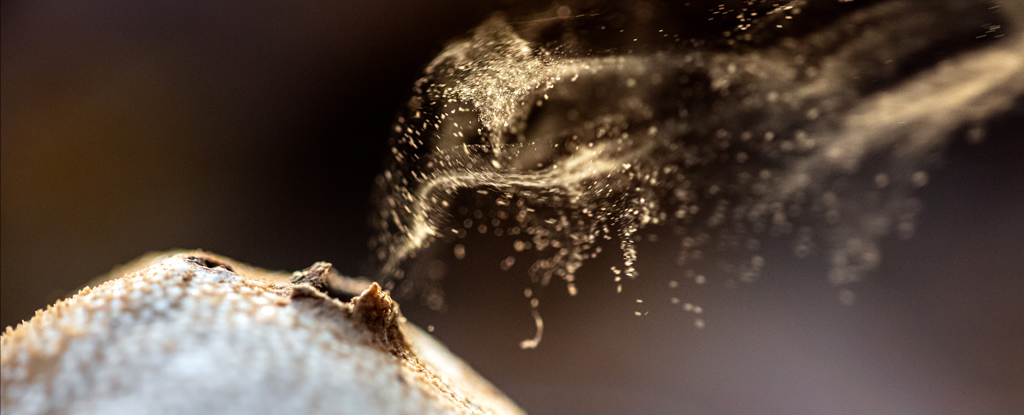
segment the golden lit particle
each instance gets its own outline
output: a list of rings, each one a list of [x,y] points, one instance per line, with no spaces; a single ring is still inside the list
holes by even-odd
[[[501,269],[505,271],[509,270],[515,263],[515,257],[513,256],[508,256],[508,257],[501,261],[500,266]]]
[[[874,180],[876,185],[880,190],[888,186],[889,180],[888,175],[884,173],[880,173],[875,176]]]
[[[911,183],[916,187],[921,187],[925,186],[928,182],[929,178],[927,173],[923,171],[919,171],[914,173],[911,177]]]

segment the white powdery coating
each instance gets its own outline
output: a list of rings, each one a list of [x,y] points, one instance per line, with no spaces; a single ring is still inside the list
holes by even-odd
[[[2,338],[0,381],[3,414],[75,413],[79,414],[242,413],[328,413],[395,414],[522,413],[513,403],[455,358],[451,369],[465,375],[455,385],[412,351],[396,354],[381,345],[367,327],[350,317],[352,305],[328,298],[312,290],[301,296],[292,295],[293,284],[266,281],[223,269],[203,266],[181,253],[60,301],[14,329],[8,328]],[[415,350],[428,349],[434,354],[449,355],[443,346],[417,332]],[[416,330],[403,323],[402,331]]]

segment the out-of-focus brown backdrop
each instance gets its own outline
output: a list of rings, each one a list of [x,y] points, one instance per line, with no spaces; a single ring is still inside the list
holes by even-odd
[[[325,259],[349,275],[365,271],[369,190],[385,154],[388,127],[421,68],[448,39],[466,32],[502,5],[471,2],[258,0],[254,2],[204,1],[157,2],[45,0],[2,3],[0,119],[0,208],[0,325],[13,325],[107,271],[146,252],[178,248],[202,248],[271,269],[296,270]],[[527,285],[522,264],[502,273],[496,264],[509,253],[507,243],[471,237],[463,262],[447,256],[447,313],[431,312],[412,300],[402,304],[407,315],[420,326],[434,325],[436,335],[533,414],[679,413],[684,414],[1007,414],[1024,412],[1024,149],[1024,104],[1012,111],[989,122],[987,140],[981,145],[952,144],[944,163],[920,193],[925,205],[912,241],[885,243],[882,268],[854,288],[858,299],[852,308],[839,305],[820,260],[795,261],[782,248],[758,283],[729,289],[719,284],[667,288],[676,242],[641,244],[641,279],[617,296],[607,267],[617,261],[613,254],[587,264],[580,274],[580,295],[571,299],[557,283],[546,291],[541,308],[547,328],[539,350],[520,351],[518,341],[533,335],[533,323],[521,289]],[[704,307],[705,329],[694,329],[693,316],[667,301],[672,295]]]

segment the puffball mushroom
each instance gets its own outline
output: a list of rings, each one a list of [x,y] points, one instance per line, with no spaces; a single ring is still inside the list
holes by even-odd
[[[340,277],[324,262],[290,275],[261,270],[204,252],[181,252],[144,257],[119,278],[108,280],[37,312],[32,319],[6,331],[0,338],[0,408],[5,415],[34,414],[382,414],[523,414],[522,410],[437,341],[401,317],[397,304],[376,284]]]

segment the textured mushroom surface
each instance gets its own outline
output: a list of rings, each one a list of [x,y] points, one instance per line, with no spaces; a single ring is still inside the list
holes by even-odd
[[[387,292],[374,285],[333,275],[329,264],[320,263],[291,275],[263,271],[207,253],[195,252],[160,255],[141,260],[120,277],[84,290],[37,313],[31,320],[3,333],[0,378],[0,406],[5,414],[73,413],[77,414],[250,413],[355,414],[522,414],[517,406],[429,335],[405,321]],[[345,303],[337,293],[356,294]],[[352,292],[354,287],[366,287],[362,294]]]

